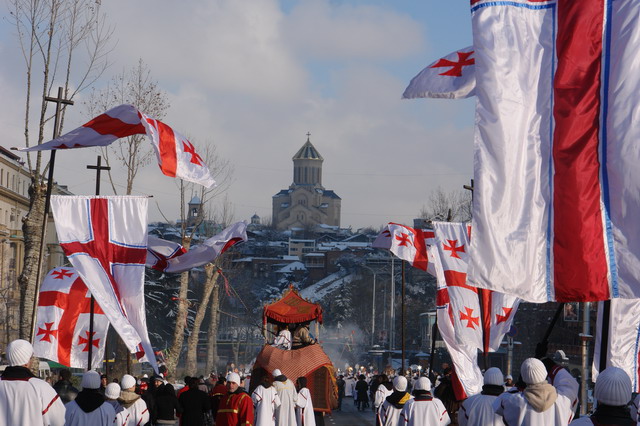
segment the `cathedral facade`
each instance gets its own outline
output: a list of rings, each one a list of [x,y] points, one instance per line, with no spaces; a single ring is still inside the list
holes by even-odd
[[[341,198],[332,190],[325,189],[322,185],[322,164],[324,160],[317,150],[311,143],[308,134],[307,141],[293,157],[293,182],[288,189],[284,189],[273,196],[273,225],[279,230],[310,227],[322,224],[340,227]]]

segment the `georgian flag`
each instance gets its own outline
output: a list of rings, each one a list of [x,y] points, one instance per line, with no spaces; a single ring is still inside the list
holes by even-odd
[[[159,166],[161,170],[165,175],[178,178],[203,185],[208,188],[214,185],[215,181],[203,160],[191,142],[167,125],[144,114],[131,105],[124,104],[113,108],[93,119],[84,125],[48,142],[28,148],[18,148],[19,151],[35,151],[59,149],[68,149],[109,145],[117,139],[137,134],[145,134],[150,138],[156,153]]]
[[[471,0],[477,98],[474,167],[473,239],[470,248],[469,278],[477,286],[515,295],[532,302],[574,302],[640,297],[640,156],[640,77],[640,2],[636,0],[583,0],[577,1]]]
[[[247,240],[246,230],[247,222],[238,222],[226,228],[218,234],[208,239],[199,245],[186,252],[181,245],[155,237],[149,236],[148,252],[146,259],[146,266],[158,270],[169,273],[180,273],[206,264],[212,262],[229,248],[238,243]]]
[[[468,47],[455,51],[429,65],[413,78],[408,86],[405,90],[402,97],[406,99],[423,98],[445,98],[454,99],[467,98],[475,95],[475,63],[473,46]]]
[[[96,300],[94,304],[93,334],[90,340],[90,292],[85,284],[73,268],[69,267],[59,267],[50,271],[45,277],[41,285],[38,302],[33,349],[36,356],[48,359],[68,367],[87,369],[88,365],[88,358],[89,345],[93,345],[91,369],[100,367],[104,358],[105,343],[109,322]]]
[[[467,251],[470,239],[471,227],[466,223],[433,222],[437,254],[443,273],[443,277],[447,286],[452,318],[454,326],[457,343],[475,347],[485,352],[498,350],[504,336],[510,328],[520,301],[517,297],[488,290],[478,289],[467,278],[467,268],[470,257]]]
[[[640,299],[612,299],[610,303],[610,312],[608,324],[606,363],[607,367],[614,366],[622,369],[630,376],[633,392],[640,392]],[[599,372],[600,359],[602,350],[603,302],[599,302],[598,307],[596,333],[592,369],[592,378],[595,383]]]
[[[415,267],[427,271],[428,263],[428,259],[424,234],[422,230],[409,227],[395,223],[390,222],[383,230],[373,242],[372,247],[377,248],[381,248],[389,250],[399,258],[408,262]]]
[[[130,351],[137,354],[143,349],[148,362],[158,371],[147,331],[144,294],[144,277],[147,248],[147,215],[148,201],[147,197],[125,196],[97,197],[81,196],[51,196],[51,203],[58,239],[63,250],[70,262],[96,299],[103,311]]]

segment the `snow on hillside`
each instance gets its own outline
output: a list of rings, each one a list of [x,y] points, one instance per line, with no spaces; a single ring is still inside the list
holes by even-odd
[[[343,270],[342,270],[332,274],[312,285],[300,291],[301,296],[306,299],[313,302],[318,302],[331,293],[349,283],[358,277],[358,274],[354,273],[350,274]]]

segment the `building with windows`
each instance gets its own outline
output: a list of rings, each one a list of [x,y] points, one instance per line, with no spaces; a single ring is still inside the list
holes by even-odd
[[[293,182],[288,189],[284,189],[273,196],[273,225],[280,230],[295,228],[307,228],[319,225],[340,226],[341,198],[332,190],[325,189],[322,185],[322,168],[323,158],[309,140],[309,133],[307,141],[292,158],[294,165]]]

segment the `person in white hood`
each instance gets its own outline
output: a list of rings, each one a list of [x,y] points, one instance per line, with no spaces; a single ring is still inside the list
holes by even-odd
[[[503,377],[501,370],[495,367],[487,369],[484,375],[484,384],[481,393],[472,396],[466,399],[461,405],[458,415],[458,422],[460,426],[503,426],[503,422],[502,417],[496,414],[493,408],[494,401],[504,392]]]
[[[571,422],[576,402],[577,404],[578,383],[567,371],[549,359],[545,359],[549,366],[549,372],[543,362],[535,358],[527,358],[521,366],[521,375],[526,387],[524,391],[497,398],[493,405],[495,412],[503,417],[505,424],[511,425],[532,426],[565,425]],[[549,382],[546,381],[549,375]]]
[[[277,408],[282,404],[276,390],[272,385],[270,378],[266,376],[258,387],[253,392],[251,396],[254,405],[255,421],[255,426],[276,426],[275,413]]]
[[[408,382],[404,376],[396,376],[393,381],[393,392],[386,399],[379,409],[377,415],[377,425],[384,426],[397,426],[399,423],[400,414],[405,405],[412,397],[406,390]]]
[[[414,426],[445,426],[450,424],[451,422],[448,412],[441,401],[431,395],[431,381],[426,377],[421,377],[415,381],[413,394],[414,398],[407,401],[404,406],[400,414],[399,425]]]
[[[279,426],[296,426],[296,420],[295,409],[297,397],[297,392],[292,381],[285,376],[278,368],[273,373],[274,380],[273,385],[276,390],[282,404],[276,409],[276,424]]]
[[[140,396],[135,393],[136,380],[132,375],[125,374],[120,381],[121,389],[120,397],[117,401],[129,412],[128,422],[126,426],[133,426],[144,425],[150,420],[150,414],[146,403]]]
[[[608,367],[598,375],[595,385],[594,396],[597,402],[595,412],[590,416],[583,417],[572,422],[571,425],[605,425],[628,426],[636,425],[636,421],[633,420],[629,405],[628,405],[632,395],[632,386],[631,381],[627,373],[622,369],[615,367]]]
[[[116,417],[116,412],[112,405],[106,402],[99,390],[101,382],[100,374],[95,371],[88,371],[84,373],[81,384],[82,388],[75,399],[66,405],[65,426],[82,426],[86,425],[99,426],[112,426]]]

